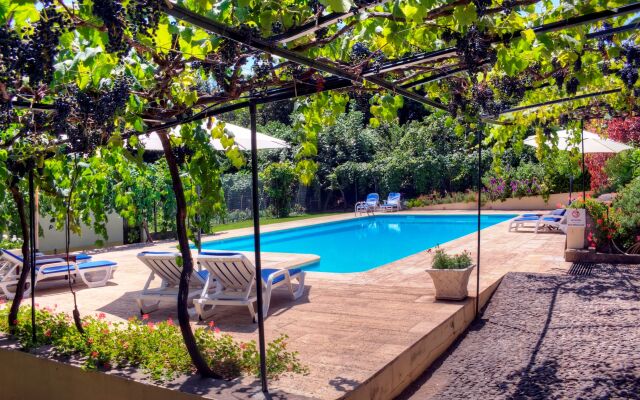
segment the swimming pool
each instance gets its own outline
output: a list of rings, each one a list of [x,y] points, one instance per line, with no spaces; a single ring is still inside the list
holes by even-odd
[[[477,227],[477,215],[431,215],[427,216],[399,215],[377,215],[369,217],[320,224],[265,233],[261,235],[261,250],[267,252],[306,253],[320,256],[320,261],[304,268],[309,271],[341,273],[360,272],[369,270],[474,232]],[[253,235],[239,237],[203,243],[203,250],[229,250],[254,251]],[[507,220],[516,216],[509,214],[494,214],[481,216],[481,228],[485,228]]]

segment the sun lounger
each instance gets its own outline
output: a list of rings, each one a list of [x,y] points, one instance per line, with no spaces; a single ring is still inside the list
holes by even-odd
[[[198,256],[199,264],[209,272],[209,280],[213,282],[214,278],[218,285],[217,290],[210,292],[203,290],[201,296],[193,302],[199,319],[206,319],[211,315],[215,306],[220,305],[231,305],[247,307],[255,323],[256,313],[253,303],[257,301],[255,285],[256,279],[256,269],[254,265],[247,257],[240,253],[212,253],[204,252]],[[273,290],[281,286],[286,286],[294,300],[299,298],[304,293],[304,284],[305,272],[298,268],[290,269],[262,269],[263,299],[263,311],[266,318]],[[299,282],[295,291],[292,283],[293,278]],[[209,282],[205,289],[213,283]]]
[[[142,314],[148,313],[157,310],[161,303],[168,303],[176,305],[179,285],[182,272],[182,267],[178,265],[176,259],[181,256],[180,253],[166,252],[142,252],[136,256],[151,270],[142,292],[136,300],[141,313]],[[190,281],[190,290],[187,298],[192,299],[201,294],[203,288],[207,282],[208,271],[193,271]],[[154,288],[150,287],[157,275],[161,280],[160,287]]]
[[[110,261],[91,261],[80,263],[70,262],[68,266],[67,263],[63,258],[47,258],[41,259],[36,259],[36,279],[33,287],[39,282],[48,279],[59,278],[74,279],[79,275],[83,282],[90,287],[95,287],[104,286],[113,275],[113,273],[117,267],[117,263]],[[2,265],[0,268],[0,289],[8,299],[12,299],[15,294],[15,288],[17,284],[23,264],[23,258],[7,250],[1,250],[2,253],[0,258]],[[25,291],[25,295],[29,295],[32,288],[29,278],[27,281],[28,287]]]
[[[381,209],[386,212],[391,211],[399,211],[401,207],[401,197],[400,193],[394,192],[390,193],[389,192],[388,199],[381,205]]]
[[[370,193],[367,197],[365,201],[357,202],[355,206],[355,214],[362,213],[374,213],[378,209],[379,205],[379,195],[376,193]]]
[[[510,222],[509,231],[517,231],[522,228],[528,228],[533,229],[537,233],[546,227],[551,227],[551,229],[559,229],[564,231],[561,226],[567,209],[561,208],[562,209],[557,209],[546,214],[536,214],[530,213],[521,215]]]

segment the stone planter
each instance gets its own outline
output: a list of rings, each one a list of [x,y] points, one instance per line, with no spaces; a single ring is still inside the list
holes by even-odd
[[[467,287],[470,275],[475,266],[476,265],[472,265],[464,269],[428,269],[426,270],[429,274],[434,284],[436,292],[436,299],[441,300],[462,300],[466,298],[468,294],[468,290]]]

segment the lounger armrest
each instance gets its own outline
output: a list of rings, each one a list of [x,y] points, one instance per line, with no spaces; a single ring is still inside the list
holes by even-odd
[[[271,285],[272,283],[277,277],[282,276],[289,277],[289,273],[288,269],[284,268],[286,269],[281,269],[275,272],[271,273],[268,277],[266,284]]]

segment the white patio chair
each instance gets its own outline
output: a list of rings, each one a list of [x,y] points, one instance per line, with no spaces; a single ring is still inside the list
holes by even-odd
[[[198,256],[199,264],[209,272],[209,281],[215,279],[220,285],[219,290],[212,292],[207,292],[207,286],[211,285],[211,281],[205,286],[200,297],[194,300],[194,304],[197,314],[202,321],[212,315],[214,307],[218,305],[224,305],[247,306],[254,322],[256,321],[256,313],[253,303],[257,301],[255,282],[256,282],[256,269],[254,265],[247,257],[240,253],[210,253],[204,252]],[[299,268],[290,269],[262,269],[263,297],[263,313],[266,318],[269,307],[273,289],[282,286],[286,286],[294,300],[300,298],[304,291],[304,284],[305,272]],[[298,283],[295,291],[291,279],[296,279]]]

